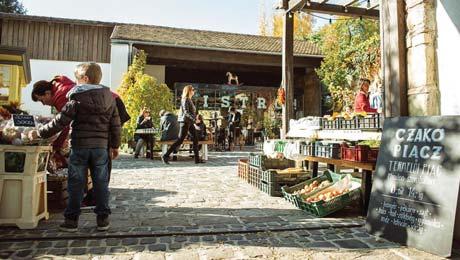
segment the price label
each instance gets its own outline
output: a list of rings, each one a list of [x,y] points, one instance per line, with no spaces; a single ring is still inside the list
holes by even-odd
[[[33,116],[31,115],[24,115],[14,114],[12,115],[13,119],[14,126],[21,127],[35,127],[35,121]]]

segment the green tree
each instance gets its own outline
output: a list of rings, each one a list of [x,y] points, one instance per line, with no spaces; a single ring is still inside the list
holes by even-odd
[[[136,55],[128,70],[128,72],[124,74],[122,82],[120,86],[117,90],[124,101],[128,112],[132,119],[124,125],[122,133],[122,141],[125,143],[133,137],[136,126],[136,120],[140,113],[141,109],[145,107],[150,109],[153,122],[155,126],[159,126],[160,117],[159,116],[159,111],[163,109],[170,111],[173,111],[174,107],[172,93],[166,84],[159,84],[155,78],[149,75],[144,73],[147,57],[144,51],[140,51]]]
[[[0,12],[9,13],[15,13],[22,14],[26,14],[27,10],[24,7],[22,3],[17,0],[0,0]]]
[[[309,38],[318,44],[322,51],[324,58],[319,69],[317,69],[317,74],[328,89],[334,102],[332,109],[335,112],[339,112],[345,106],[351,105],[354,99],[354,82],[361,77],[372,79],[377,75],[380,67],[380,50],[379,25],[377,21],[361,19],[343,19],[324,27],[318,32]]]

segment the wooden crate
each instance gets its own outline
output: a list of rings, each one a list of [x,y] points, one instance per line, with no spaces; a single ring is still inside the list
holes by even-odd
[[[249,174],[249,164],[248,159],[239,159],[238,164],[238,177],[239,177],[247,182],[248,182]]]

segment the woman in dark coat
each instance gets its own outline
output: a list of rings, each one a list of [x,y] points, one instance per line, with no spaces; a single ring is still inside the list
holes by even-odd
[[[193,142],[193,149],[194,153],[195,163],[204,163],[199,157],[198,142],[198,138],[194,124],[196,117],[196,109],[191,98],[194,94],[194,89],[192,85],[188,85],[183,88],[180,110],[180,114],[178,119],[180,126],[179,133],[179,137],[169,148],[166,153],[162,156],[162,160],[165,164],[169,164],[169,155],[178,148],[182,144],[188,132],[192,138]]]

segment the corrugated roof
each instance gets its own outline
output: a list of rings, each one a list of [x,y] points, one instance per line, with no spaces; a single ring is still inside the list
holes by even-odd
[[[257,52],[263,53],[280,54],[282,49],[282,39],[275,37],[261,36],[221,32],[175,28],[158,26],[144,25],[122,24],[124,25],[116,25],[110,39],[117,40],[145,42],[147,44],[152,43],[158,45],[178,46],[183,47],[207,48],[219,50]],[[321,56],[321,51],[317,45],[307,41],[295,41],[294,46],[294,54],[297,56]]]

